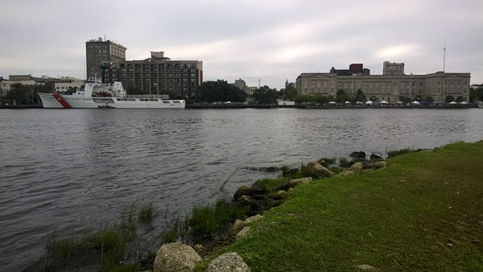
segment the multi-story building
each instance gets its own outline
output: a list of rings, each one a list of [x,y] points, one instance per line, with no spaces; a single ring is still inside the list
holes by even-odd
[[[392,63],[388,61],[384,61],[383,64],[383,75],[404,75],[404,68],[405,64],[403,63]]]
[[[135,88],[140,89],[147,94],[159,94],[164,91],[168,91],[175,92],[178,97],[187,98],[195,97],[198,86],[203,82],[203,65],[202,61],[194,60],[172,60],[164,56],[164,52],[160,51],[156,52],[151,52],[151,57],[143,60],[117,61],[118,73],[118,78],[126,89]]]
[[[18,83],[22,84],[26,86],[34,86],[39,84],[37,83],[36,82],[36,78],[30,75],[9,75],[9,79],[5,79],[1,78],[0,83],[0,96],[4,96],[11,90],[11,86]]]
[[[109,40],[99,38],[97,39],[92,39],[86,42],[86,68],[87,78],[95,77],[100,78],[104,76],[106,81],[113,81],[117,79],[116,69],[108,69],[104,70],[100,67],[105,66],[110,66],[110,65],[120,61],[124,61],[126,58],[126,52],[127,48],[119,44]],[[104,74],[103,72],[111,73],[109,74]]]
[[[313,95],[336,96],[338,90],[344,90],[347,95],[355,95],[359,89],[364,92],[367,98],[376,99],[380,101],[384,100],[393,103],[399,101],[400,97],[409,97],[414,98],[418,96],[423,99],[430,95],[435,101],[444,102],[447,96],[452,96],[456,99],[457,97],[461,96],[465,102],[469,102],[470,77],[470,73],[457,73],[439,72],[423,75],[360,75],[344,73],[344,75],[339,75],[335,72],[328,73],[303,73],[298,76],[296,82],[296,88],[299,95]]]
[[[238,88],[244,90],[247,86],[246,87],[246,82],[242,79],[241,78],[237,80],[236,79],[234,85]]]

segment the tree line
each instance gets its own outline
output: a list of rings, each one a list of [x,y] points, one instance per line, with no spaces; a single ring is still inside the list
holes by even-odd
[[[296,89],[292,86],[288,86],[285,90],[278,91],[265,85],[257,88],[251,95],[224,80],[217,80],[215,81],[204,81],[197,89],[195,97],[183,97],[190,103],[209,103],[220,102],[245,103],[249,97],[254,104],[266,105],[275,104],[277,99],[291,100],[298,104],[313,103],[325,104],[332,101],[339,103],[343,103],[347,101],[353,104],[359,101],[364,102],[368,100],[375,102],[378,100],[376,96],[367,96],[360,88],[354,95],[350,95],[343,90],[339,90],[335,96],[315,95],[298,95]],[[14,100],[17,104],[24,105],[38,105],[40,102],[37,93],[50,93],[54,88],[53,84],[37,85],[24,85],[20,83],[16,83],[11,85],[10,89],[2,99],[1,104],[11,103],[12,105]],[[430,103],[435,102],[433,97],[416,95],[412,97],[406,96],[400,96],[398,100],[406,104],[415,100]],[[483,101],[483,84],[478,87],[470,89],[470,102],[475,102],[475,100]],[[444,102],[448,103],[454,101],[461,102],[465,99],[461,96],[457,96],[447,95]],[[127,94],[143,94],[144,92],[139,89],[128,89]],[[177,98],[175,92],[166,90],[160,94],[167,94],[172,99]],[[64,91],[65,94],[71,94],[77,92],[77,86]]]

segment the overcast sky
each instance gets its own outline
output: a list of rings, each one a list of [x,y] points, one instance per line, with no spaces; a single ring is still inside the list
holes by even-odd
[[[312,0],[243,0],[139,0],[135,1],[115,0],[94,1],[52,0],[2,0],[0,6],[0,75],[7,79],[9,75],[24,74],[85,78],[85,41],[104,37],[127,47],[126,60],[140,60],[150,57],[150,51],[162,51],[173,60],[203,60],[204,81],[222,79],[232,83],[237,79],[244,79],[249,86],[267,85],[273,88],[282,88],[286,80],[293,82],[301,73],[328,72],[332,68],[347,69],[351,63],[362,63],[373,75],[382,74],[383,61],[404,62],[406,74],[426,74],[438,71],[455,72],[471,73],[471,84],[483,83],[483,0],[412,0],[398,1],[378,0],[334,1]],[[444,59],[445,42],[447,55]]]

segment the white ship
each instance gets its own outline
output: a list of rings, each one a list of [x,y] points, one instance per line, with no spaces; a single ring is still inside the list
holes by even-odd
[[[38,93],[44,108],[80,109],[114,108],[121,109],[133,109],[137,108],[142,109],[184,109],[186,104],[184,100],[168,100],[162,99],[163,95],[128,95],[124,89],[121,82],[115,82],[112,84],[106,84],[96,80],[89,79],[86,83],[84,88],[71,95],[56,93]]]

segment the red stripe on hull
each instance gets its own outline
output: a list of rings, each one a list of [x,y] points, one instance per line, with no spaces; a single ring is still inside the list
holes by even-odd
[[[64,108],[68,109],[72,108],[70,104],[66,101],[65,100],[60,94],[53,94],[53,96]]]

